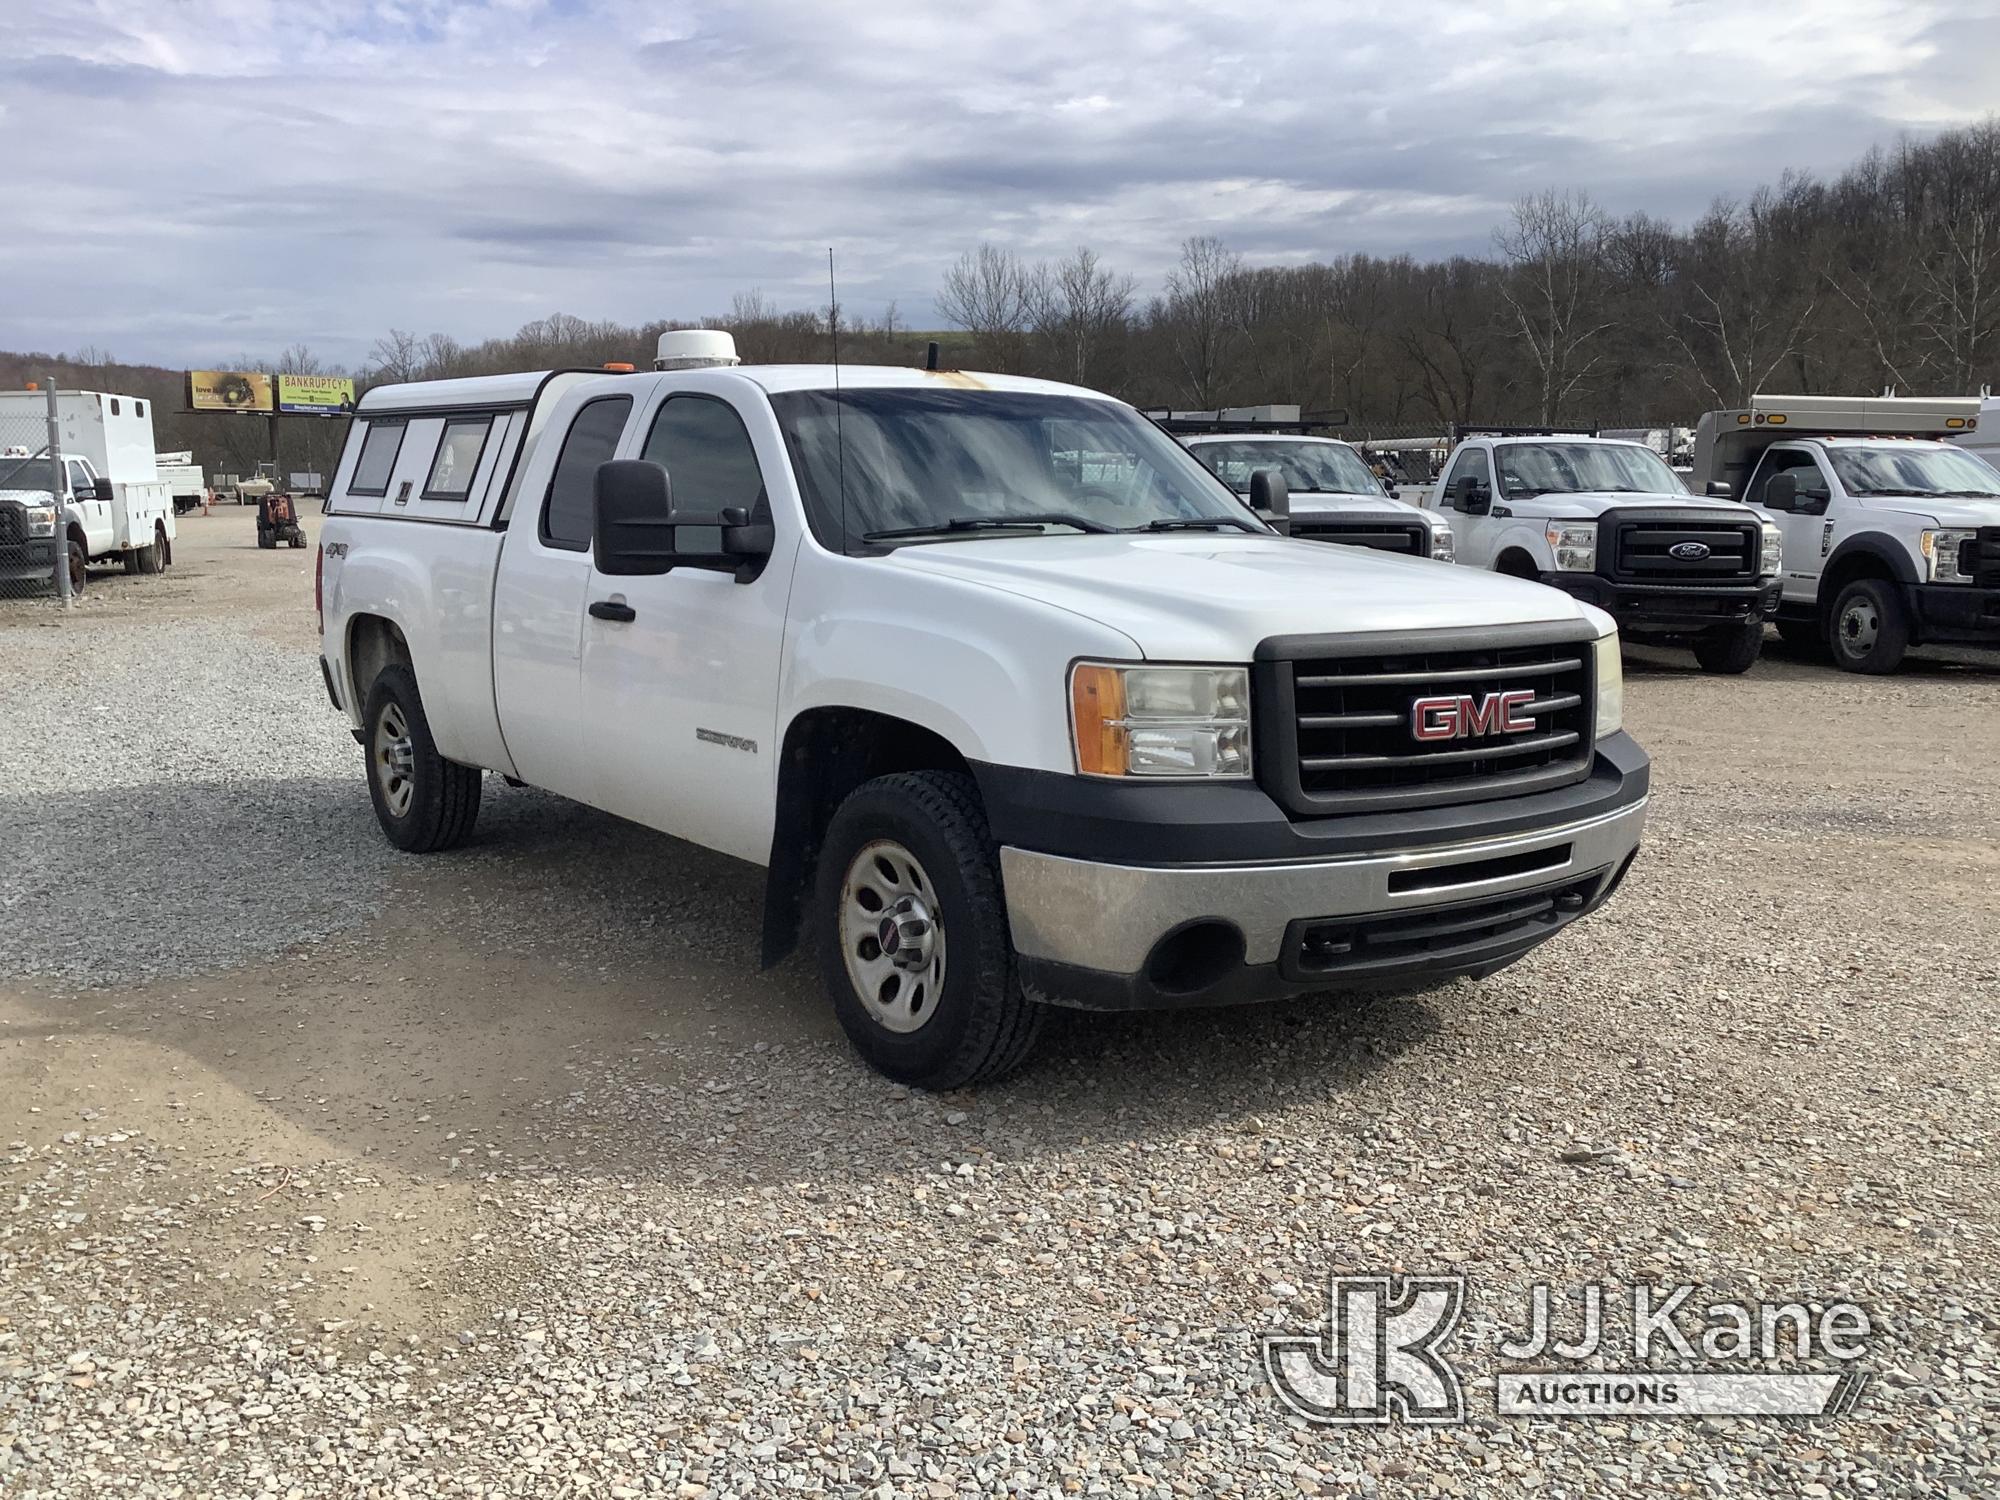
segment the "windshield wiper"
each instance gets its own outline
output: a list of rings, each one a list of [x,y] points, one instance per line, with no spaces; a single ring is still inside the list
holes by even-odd
[[[871,531],[863,533],[862,540],[872,541],[973,531],[1066,525],[1083,532],[1109,533],[1118,529],[1086,517],[1052,512],[1002,516],[967,516],[916,526]]]
[[[1130,529],[1151,532],[1160,532],[1186,530],[1201,530],[1234,529],[1248,531],[1252,528],[1232,518],[1214,517],[1198,518],[1162,518],[1146,523],[1143,527]]]

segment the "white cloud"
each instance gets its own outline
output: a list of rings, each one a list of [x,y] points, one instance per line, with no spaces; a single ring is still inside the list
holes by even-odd
[[[736,7],[630,0],[393,0],[337,6],[196,6],[41,0],[11,15],[0,90],[17,134],[49,143],[16,165],[0,262],[0,346],[66,349],[93,342],[129,357],[188,363],[302,340],[352,361],[390,324],[478,339],[555,308],[595,317],[699,316],[750,286],[803,306],[819,301],[824,245],[839,247],[845,302],[867,312],[895,298],[906,319],[925,321],[940,268],[981,238],[1048,255],[1085,241],[1155,285],[1185,233],[1218,233],[1262,262],[1355,251],[1480,249],[1508,199],[1551,182],[1588,188],[1613,208],[1690,216],[1717,192],[1741,193],[1788,167],[1835,171],[1872,142],[1976,115],[1997,103],[1989,80],[2000,32],[1970,0],[1832,0],[1782,12],[1717,0],[1625,6],[1504,0],[1478,8],[1416,0],[1297,5],[790,3]]]

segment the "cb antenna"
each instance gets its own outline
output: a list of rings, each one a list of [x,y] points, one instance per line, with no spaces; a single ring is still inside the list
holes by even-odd
[[[833,247],[827,250],[829,278],[829,326],[832,356],[835,403],[837,466],[842,553],[847,553],[849,539],[845,499],[844,444],[839,349],[839,309],[835,276]]]

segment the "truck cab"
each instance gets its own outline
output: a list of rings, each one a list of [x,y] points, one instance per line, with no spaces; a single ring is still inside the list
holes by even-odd
[[[1428,503],[1451,516],[1458,564],[1539,581],[1603,609],[1618,621],[1624,638],[1690,645],[1703,671],[1733,674],[1748,670],[1760,653],[1765,623],[1778,608],[1781,543],[1779,528],[1733,500],[1692,496],[1659,455],[1646,444],[1552,429],[1463,429]]]
[[[1862,398],[1759,395],[1748,408],[1705,414],[1697,432],[1695,480],[1710,493],[1737,495],[1782,531],[1785,563],[1777,627],[1789,645],[1830,655],[1841,669],[1872,675],[1896,671],[1909,647],[1932,643],[2000,647],[2000,471],[1961,444],[1979,433],[1978,398]]]
[[[1454,558],[1452,524],[1441,514],[1395,498],[1350,443],[1312,435],[1222,431],[1189,433],[1166,423],[1200,462],[1239,495],[1248,497],[1253,473],[1276,467],[1287,484],[1291,536],[1449,562]]]
[[[1027,1056],[1048,1006],[1117,1009],[1223,1005],[1328,991],[1408,990],[1495,973],[1604,905],[1638,853],[1650,765],[1624,729],[1617,631],[1602,612],[1550,590],[1353,547],[1302,545],[1277,533],[1172,438],[1116,399],[1071,385],[946,369],[736,365],[725,333],[670,330],[653,371],[561,371],[376,387],[362,397],[329,491],[316,574],[324,686],[360,746],[368,793],[386,838],[410,852],[445,851],[470,837],[489,771],[764,867],[763,961],[810,943],[837,1019],[868,1061],[902,1082],[947,1089],[999,1077]]]

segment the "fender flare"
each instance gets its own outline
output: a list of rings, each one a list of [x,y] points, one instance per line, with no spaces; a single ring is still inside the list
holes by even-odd
[[[1819,575],[1823,578],[1838,574],[1844,564],[1865,556],[1886,565],[1895,580],[1902,584],[1916,584],[1921,581],[1905,544],[1890,534],[1873,531],[1858,533],[1843,540],[1824,561]],[[1830,598],[1824,602],[1830,606]]]

